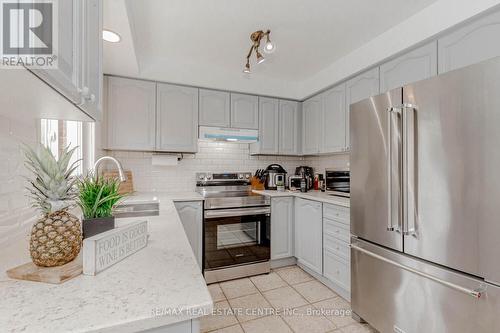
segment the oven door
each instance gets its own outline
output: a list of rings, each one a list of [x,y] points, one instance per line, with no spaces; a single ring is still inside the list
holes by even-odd
[[[269,261],[270,257],[270,207],[251,207],[246,208],[211,210],[205,210],[204,215],[204,270],[212,270],[259,262]]]

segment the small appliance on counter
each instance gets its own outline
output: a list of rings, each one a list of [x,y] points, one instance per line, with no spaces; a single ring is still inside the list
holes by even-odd
[[[288,186],[289,190],[293,191],[297,191],[301,189],[300,188],[302,178],[301,176],[293,175],[288,178]]]
[[[300,189],[300,179],[301,181],[303,177],[304,179],[305,177],[306,187],[307,190],[311,190],[313,187],[313,183],[314,175],[313,168],[308,166],[300,166],[296,168],[295,175],[300,177],[299,178],[298,185],[299,183],[298,189]]]
[[[345,197],[350,197],[350,171],[345,169],[325,169],[326,187],[326,192],[331,195]]]
[[[281,165],[277,164],[271,164],[266,168],[265,173],[265,188],[268,190],[277,190],[278,188],[277,184],[279,183],[283,183],[283,187],[285,182],[287,172],[286,171]]]

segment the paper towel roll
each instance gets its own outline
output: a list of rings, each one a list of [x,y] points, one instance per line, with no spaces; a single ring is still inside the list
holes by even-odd
[[[177,155],[167,155],[161,154],[163,155],[153,155],[152,158],[152,165],[155,166],[174,166],[178,165],[178,159]]]

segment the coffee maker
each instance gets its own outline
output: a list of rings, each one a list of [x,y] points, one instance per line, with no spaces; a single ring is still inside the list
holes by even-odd
[[[308,190],[311,190],[313,188],[313,184],[314,176],[313,168],[308,166],[298,166],[295,171],[295,175],[306,179],[307,187]]]

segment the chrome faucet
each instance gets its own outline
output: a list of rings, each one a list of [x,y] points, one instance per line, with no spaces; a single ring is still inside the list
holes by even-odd
[[[98,176],[98,168],[102,162],[107,160],[111,161],[115,163],[118,170],[119,176],[119,180],[124,183],[127,179],[122,166],[120,162],[115,158],[110,156],[105,156],[100,158],[95,162],[94,167],[94,171],[97,178]]]

